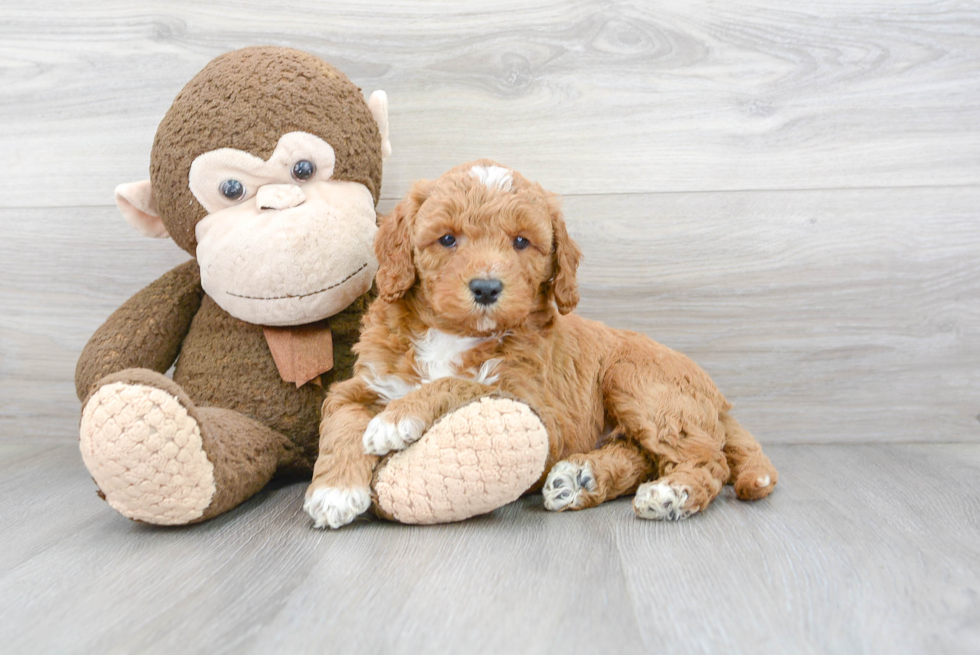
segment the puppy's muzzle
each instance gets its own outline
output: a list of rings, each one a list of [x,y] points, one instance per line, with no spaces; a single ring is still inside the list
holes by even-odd
[[[475,279],[469,282],[469,287],[476,303],[486,306],[496,303],[503,288],[503,283],[497,279]]]

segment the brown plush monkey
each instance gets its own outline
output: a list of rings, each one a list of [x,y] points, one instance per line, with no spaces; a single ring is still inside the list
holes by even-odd
[[[177,267],[132,297],[101,326],[83,351],[76,370],[76,390],[83,403],[80,434],[84,461],[107,501],[124,516],[146,522],[173,525],[202,521],[235,507],[263,487],[276,472],[309,473],[317,454],[319,413],[327,384],[350,376],[361,315],[369,302],[377,261],[372,249],[383,158],[388,155],[386,97],[377,91],[368,104],[349,78],[316,57],[291,49],[256,46],[215,58],[183,88],[158,128],[151,156],[151,180],[118,187],[116,200],[127,219],[147,235],[171,238],[196,259]],[[176,362],[172,380],[163,375]]]
[[[328,384],[350,378],[361,317],[374,294],[372,284],[378,263],[372,247],[383,160],[389,153],[386,95],[376,91],[366,103],[359,89],[335,68],[308,54],[286,48],[262,47],[238,50],[212,60],[179,94],[158,128],[151,156],[151,180],[119,186],[115,198],[126,219],[148,236],[169,237],[194,257],[134,295],[99,328],[82,353],[76,371],[77,393],[83,405],[79,436],[83,459],[105,499],[124,516],[151,524],[178,525],[204,521],[236,506],[261,489],[277,473],[311,474],[317,456],[320,409]],[[526,405],[492,397],[450,413],[418,442],[379,465],[373,489],[331,508],[316,525],[341,524],[339,516],[366,511],[373,495],[378,514],[407,523],[449,522],[489,511],[516,498],[541,475],[548,446],[543,426]],[[163,374],[176,362],[172,380]]]

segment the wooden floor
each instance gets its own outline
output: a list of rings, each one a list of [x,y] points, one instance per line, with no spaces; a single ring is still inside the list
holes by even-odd
[[[301,509],[302,484],[269,489],[242,507],[205,525],[173,530],[134,524],[111,512],[96,495],[73,446],[7,446],[0,448],[0,506],[4,520],[4,546],[0,555],[0,648],[5,653],[57,652],[510,653],[922,653],[977,652],[980,641],[980,499],[975,492],[980,472],[980,445],[801,445],[770,448],[784,480],[771,499],[753,504],[737,501],[730,489],[702,515],[676,524],[636,520],[626,499],[577,513],[546,513],[536,495],[487,516],[456,525],[415,527],[365,521],[338,532],[313,531]]]
[[[51,1],[0,6],[0,402],[0,653],[355,652],[980,653],[980,3],[955,1],[599,0],[499,0],[491,4],[422,0]],[[123,300],[187,257],[171,242],[138,238],[111,204],[116,184],[146,178],[154,128],[181,87],[210,59],[232,48],[269,43],[306,49],[341,67],[367,93],[380,88],[389,94],[393,155],[385,167],[381,211],[388,211],[413,181],[475,158],[491,156],[562,194],[570,231],[583,247],[580,314],[639,331],[690,355],[710,373],[781,470],[780,486],[766,502],[742,505],[728,493],[703,516],[671,526],[635,520],[626,500],[578,514],[550,515],[534,497],[467,523],[425,529],[367,522],[336,533],[313,532],[298,507],[302,485],[278,485],[215,522],[185,529],[158,530],[124,521],[99,500],[78,455],[74,364],[88,337]]]

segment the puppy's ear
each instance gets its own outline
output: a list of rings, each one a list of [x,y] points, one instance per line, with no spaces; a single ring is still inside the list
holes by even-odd
[[[553,258],[553,274],[551,282],[552,293],[560,314],[567,314],[574,310],[578,303],[580,298],[577,286],[576,271],[582,255],[581,251],[576,243],[570,238],[560,207],[560,201],[557,196],[550,193],[547,197],[547,205],[551,217],[553,232],[552,254]]]
[[[389,303],[400,298],[412,287],[416,279],[416,270],[414,265],[411,241],[411,232],[417,211],[427,198],[433,184],[425,179],[416,183],[408,194],[380,224],[374,243],[374,247],[379,266],[376,279],[379,295]]]

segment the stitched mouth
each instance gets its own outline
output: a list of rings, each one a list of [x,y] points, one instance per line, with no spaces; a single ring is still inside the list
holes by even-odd
[[[338,287],[342,285],[351,279],[367,267],[368,263],[366,262],[353,272],[340,281],[322,289],[304,294],[289,294],[280,296],[268,297],[260,297],[234,293],[229,291],[227,294],[232,296],[247,299],[269,300],[288,299],[299,299],[319,294]]]

